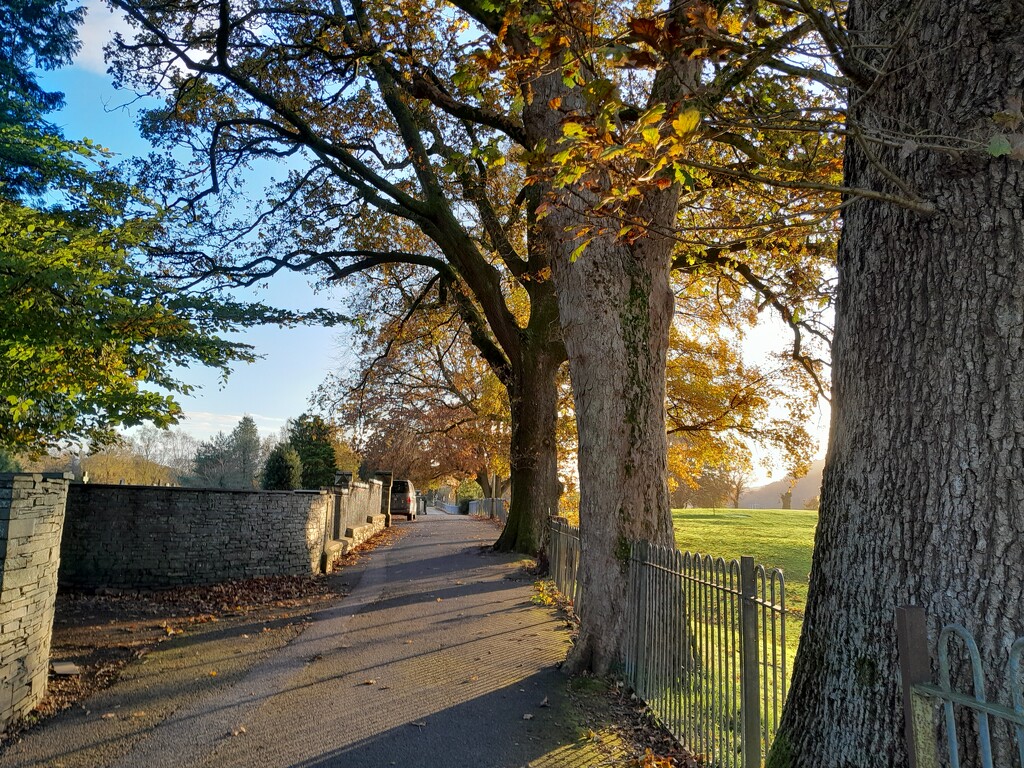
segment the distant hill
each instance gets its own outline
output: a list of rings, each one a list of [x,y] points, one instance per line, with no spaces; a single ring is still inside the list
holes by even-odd
[[[748,490],[740,498],[740,508],[751,508],[774,509],[781,507],[781,495],[787,490],[788,481],[784,479]],[[824,460],[818,460],[811,464],[808,474],[797,482],[793,490],[792,509],[803,509],[806,502],[819,494],[824,464]]]

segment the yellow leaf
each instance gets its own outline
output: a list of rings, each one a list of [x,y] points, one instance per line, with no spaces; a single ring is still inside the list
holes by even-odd
[[[574,249],[570,255],[570,262],[575,262],[583,253],[589,245],[592,239],[588,238],[582,242]]]
[[[660,139],[660,133],[657,127],[650,127],[642,129],[642,135],[645,142],[651,145],[656,145]]]
[[[699,125],[701,118],[700,112],[694,108],[689,108],[677,116],[672,123],[673,128],[679,136],[685,136],[695,131]]]
[[[719,21],[729,34],[734,35],[739,35],[742,31],[742,21],[738,16],[731,14],[726,14],[720,17]]]
[[[599,158],[602,159],[612,159],[624,153],[627,150],[622,145],[614,144],[607,147],[600,153]]]
[[[570,121],[565,123],[562,127],[562,131],[564,136],[571,138],[581,139],[587,136],[584,126],[582,124]]]
[[[637,123],[642,126],[652,125],[660,121],[666,109],[666,105],[662,102],[649,108],[639,116]]]

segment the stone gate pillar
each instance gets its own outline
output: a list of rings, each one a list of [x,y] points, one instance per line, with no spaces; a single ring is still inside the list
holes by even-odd
[[[47,683],[61,540],[70,474],[58,473],[32,474],[2,473],[0,477],[0,643],[0,733],[12,721],[25,715],[44,697]]]
[[[391,489],[393,482],[393,472],[378,471],[374,473],[375,479],[379,480],[382,484],[381,497],[381,512],[385,517],[385,526],[390,528],[392,523],[391,518],[390,505]]]

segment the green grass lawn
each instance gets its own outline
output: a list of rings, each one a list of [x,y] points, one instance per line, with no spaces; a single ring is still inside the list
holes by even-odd
[[[753,556],[756,562],[768,568],[781,568],[785,576],[787,609],[801,615],[805,605],[817,515],[817,511],[799,510],[728,509],[674,509],[673,514],[677,545],[681,550],[698,552],[730,560],[745,555]]]
[[[792,675],[807,598],[807,583],[811,568],[811,552],[814,547],[814,529],[818,521],[818,513],[806,510],[756,509],[677,509],[672,512],[676,530],[676,543],[679,549],[731,560],[747,554],[767,569],[780,568],[785,578],[785,638],[777,637],[770,631],[764,642],[776,644],[772,650],[760,649],[764,691],[773,690],[775,695],[766,694],[771,704],[762,703],[762,720],[768,739],[776,729],[783,702],[785,686]],[[720,700],[722,689],[721,668],[716,660],[723,646],[716,633],[718,622],[708,614],[707,603],[690,614],[690,626],[703,657],[710,660],[708,687],[683,695],[682,707],[708,708],[706,714],[711,722],[724,716],[722,733],[727,745],[731,743],[729,734],[738,739],[734,717],[728,705],[721,709]],[[722,751],[719,746],[711,749],[718,754]],[[695,730],[689,738],[699,737]]]

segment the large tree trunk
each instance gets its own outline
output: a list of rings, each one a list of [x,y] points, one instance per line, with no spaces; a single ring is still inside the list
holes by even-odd
[[[927,609],[933,644],[938,623],[960,622],[978,638],[990,695],[1002,689],[1011,638],[1023,633],[1024,477],[1024,178],[1020,160],[990,157],[982,150],[942,153],[909,147],[884,151],[880,159],[937,205],[931,217],[865,199],[847,209],[839,257],[839,291],[834,352],[833,420],[807,611],[788,704],[769,762],[773,768],[869,767],[906,765],[894,616],[897,606],[911,602]],[[921,10],[888,62],[890,71],[866,97],[854,91],[852,117],[868,128],[984,141],[996,130],[990,116],[1009,107],[1024,85],[1024,47],[1020,33],[1020,2],[970,0],[922,4],[851,0],[852,38],[885,54],[912,12]],[[859,146],[849,143],[846,175],[851,186],[890,189]],[[977,755],[976,745],[961,754]]]
[[[524,363],[516,373],[514,382],[509,388],[512,430],[510,448],[510,459],[512,494],[507,522],[495,546],[498,550],[536,554],[546,549],[548,529],[547,517],[558,512],[560,488],[557,472],[556,426],[558,414],[558,371],[563,361],[560,352],[548,347],[539,351],[527,346]]]
[[[548,252],[558,303],[558,313],[572,383],[578,434],[581,551],[577,613],[580,619],[580,634],[563,668],[571,673],[588,669],[602,675],[620,661],[625,632],[626,575],[631,542],[640,539],[667,546],[674,542],[667,484],[667,440],[665,406],[667,349],[675,302],[669,279],[673,241],[662,234],[673,229],[678,211],[679,187],[647,190],[641,199],[624,207],[619,218],[594,214],[612,183],[606,175],[594,171],[568,189],[557,189],[535,182],[532,190],[552,204],[544,217],[534,222],[531,234]],[[583,89],[566,84],[559,66],[544,68],[524,84],[524,127],[534,146],[545,146],[549,163],[563,137],[563,118],[592,110]],[[651,103],[677,104],[683,94],[696,87],[701,61],[683,54],[655,75]],[[623,220],[642,223],[648,230],[628,244],[617,238]],[[583,226],[596,233],[581,255],[577,233]],[[684,24],[686,2],[671,2],[671,11]]]
[[[667,483],[667,435],[665,425],[665,384],[668,335],[674,305],[669,283],[668,244],[650,239],[642,248],[631,248],[609,241],[594,241],[589,252],[572,264],[567,257],[556,259],[555,277],[560,299],[560,314],[569,361],[579,432],[580,524],[582,554],[578,571],[580,634],[567,662],[567,671],[590,669],[602,675],[618,660],[624,635],[626,576],[630,542],[641,539],[665,545],[673,542]]]
[[[669,327],[673,316],[674,298],[669,281],[671,241],[651,233],[628,246],[611,235],[595,236],[584,253],[574,260],[577,228],[589,224],[595,231],[618,232],[619,222],[598,220],[587,212],[596,207],[599,193],[580,185],[569,191],[536,185],[554,205],[535,225],[531,234],[548,252],[558,304],[558,318],[569,364],[578,434],[581,555],[578,568],[580,632],[563,669],[570,673],[589,669],[602,675],[618,662],[624,636],[626,580],[630,542],[639,538],[665,545],[672,542],[671,517],[668,504],[665,387]],[[568,89],[557,71],[536,77],[530,83],[531,100],[524,111],[524,124],[537,144],[543,142],[551,154],[561,138],[561,115],[548,105],[559,100],[567,112],[586,109],[580,89]],[[678,205],[678,192],[673,188],[651,195],[635,213],[637,219],[662,227],[672,224]]]

